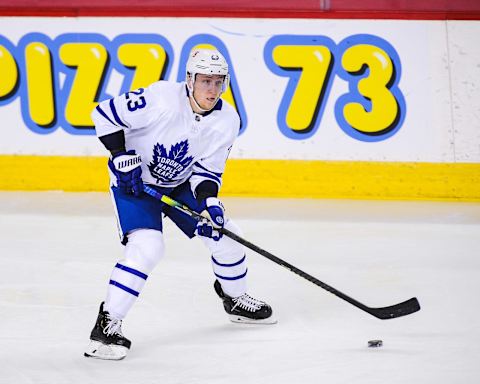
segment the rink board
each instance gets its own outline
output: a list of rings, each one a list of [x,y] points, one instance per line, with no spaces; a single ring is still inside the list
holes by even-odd
[[[232,149],[228,167],[222,192],[227,195],[253,196],[479,199],[480,129],[479,108],[475,101],[480,99],[480,48],[476,38],[480,33],[479,21],[433,20],[250,19],[246,18],[30,17],[27,24],[21,17],[0,17],[0,68],[2,75],[0,86],[0,118],[5,139],[0,141],[0,168],[2,175],[0,189],[106,190],[105,150],[95,136],[89,113],[99,101],[147,85],[158,79],[182,81],[188,51],[197,46],[215,47],[225,55],[231,67],[231,86],[223,98],[237,109],[242,121],[239,136]]]
[[[409,199],[480,200],[480,164],[468,163],[444,164],[438,163],[372,162],[319,161],[283,160],[240,160],[232,159],[227,164],[227,168],[223,179],[222,196],[290,197],[299,198],[334,198],[339,197],[369,199]],[[106,191],[109,184],[106,165],[107,157],[3,156],[0,163],[0,173],[4,176],[0,180],[0,189],[9,190],[53,190],[76,191]]]

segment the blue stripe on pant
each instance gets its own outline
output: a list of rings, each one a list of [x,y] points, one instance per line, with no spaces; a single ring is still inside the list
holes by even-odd
[[[147,280],[148,277],[149,276],[139,271],[129,267],[123,265],[119,263],[118,262],[115,266],[116,268],[121,269],[128,272],[145,280]]]
[[[224,280],[229,280],[229,281],[242,279],[243,278],[245,277],[248,271],[248,269],[247,268],[243,274],[231,277],[225,276],[220,275],[216,273],[214,273],[217,278]]]
[[[130,267],[117,263],[112,273],[110,284],[117,287],[130,294],[138,297],[140,292],[142,289],[148,276],[142,272]]]
[[[110,279],[109,284],[117,287],[137,297],[139,296],[139,292],[136,291],[131,289],[128,287],[116,281]]]
[[[223,263],[219,262],[216,258],[212,256],[211,258],[215,276],[220,279],[232,281],[241,279],[245,277],[248,271],[245,265],[246,256],[244,255],[241,259],[235,262],[227,263],[223,262]]]
[[[245,254],[242,259],[237,262],[232,263],[228,264],[224,264],[220,263],[212,256],[212,260],[216,265],[224,267],[233,267],[239,265],[245,261],[246,257]]]

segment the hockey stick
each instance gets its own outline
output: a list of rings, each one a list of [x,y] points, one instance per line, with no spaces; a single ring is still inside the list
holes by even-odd
[[[224,228],[220,228],[219,232],[274,262],[286,268],[292,272],[298,275],[362,310],[382,320],[395,318],[411,314],[420,310],[420,305],[417,298],[412,298],[403,302],[390,306],[373,308],[365,305],[312,276],[274,255]],[[181,211],[198,221],[205,219],[204,217],[182,204],[148,186],[144,185],[144,192],[168,205]]]

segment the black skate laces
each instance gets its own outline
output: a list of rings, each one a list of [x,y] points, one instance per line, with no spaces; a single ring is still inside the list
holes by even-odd
[[[245,294],[241,296],[236,298],[232,298],[232,300],[235,304],[232,309],[232,312],[237,306],[239,307],[250,312],[255,312],[261,309],[262,307],[265,303],[264,302],[251,297],[247,294]]]

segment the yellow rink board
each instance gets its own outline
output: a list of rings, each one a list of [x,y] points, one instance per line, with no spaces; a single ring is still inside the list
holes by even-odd
[[[229,159],[224,176],[221,195],[226,196],[302,198],[343,198],[366,199],[416,199],[480,201],[480,164],[470,163],[426,163],[331,161],[271,160],[249,160]],[[0,190],[21,190],[106,191],[108,187],[107,157],[77,157],[4,155],[0,157]]]

